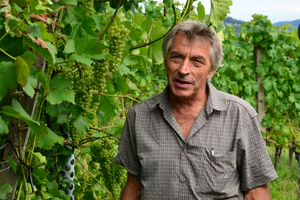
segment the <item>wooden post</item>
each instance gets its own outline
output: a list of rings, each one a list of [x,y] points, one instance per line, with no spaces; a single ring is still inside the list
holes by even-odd
[[[257,95],[257,109],[259,121],[259,124],[260,130],[266,132],[266,127],[263,127],[261,124],[263,117],[265,117],[265,90],[262,84],[262,82],[264,78],[264,76],[259,77],[259,75],[256,75],[257,82],[259,87]],[[255,47],[255,63],[256,67],[257,67],[261,60],[262,56],[263,56],[261,47],[257,46],[259,47]]]

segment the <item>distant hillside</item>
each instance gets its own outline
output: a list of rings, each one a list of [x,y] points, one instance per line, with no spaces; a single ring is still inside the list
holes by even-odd
[[[238,35],[240,31],[240,25],[242,25],[246,23],[245,21],[235,19],[231,17],[226,17],[225,21],[224,19],[224,24],[226,28],[230,23],[232,25],[235,30],[235,33]]]
[[[279,26],[277,25],[282,26],[285,24],[291,24],[294,28],[298,28],[298,27],[300,23],[300,19],[296,19],[298,20],[290,21],[285,21],[273,23],[274,26]]]

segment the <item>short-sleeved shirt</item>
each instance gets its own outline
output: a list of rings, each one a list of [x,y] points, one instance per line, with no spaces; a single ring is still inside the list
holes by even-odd
[[[133,177],[142,183],[142,199],[148,200],[161,199],[179,199],[183,200],[202,199],[206,200],[211,199],[244,199],[243,192],[263,185],[278,177],[271,162],[260,132],[257,113],[247,102],[237,97],[217,90],[211,83],[207,82],[207,88],[209,93],[207,102],[199,114],[186,140],[185,140],[177,123],[169,101],[169,91],[168,87],[161,93],[134,106],[128,112],[119,147],[119,152],[113,161],[124,166]]]

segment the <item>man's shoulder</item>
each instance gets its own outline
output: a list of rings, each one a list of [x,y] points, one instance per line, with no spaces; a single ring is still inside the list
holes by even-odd
[[[153,96],[148,99],[145,100],[133,106],[130,110],[130,112],[146,112],[151,110],[155,108],[160,102],[163,96],[163,93],[159,93],[159,94]]]
[[[218,90],[218,92],[219,96],[222,98],[223,102],[224,100],[229,107],[229,103],[230,104],[234,106],[237,106],[245,109],[251,117],[257,116],[257,112],[255,110],[248,102],[241,98],[234,95],[223,92]]]

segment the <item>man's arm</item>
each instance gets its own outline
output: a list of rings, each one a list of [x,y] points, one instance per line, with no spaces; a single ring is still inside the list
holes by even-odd
[[[266,185],[263,185],[254,189],[250,190],[246,192],[245,193],[245,200],[271,200],[270,193],[270,189],[268,185],[269,184],[264,184]]]
[[[127,173],[127,182],[123,191],[122,194],[121,200],[140,200],[141,198],[141,182],[137,180],[129,173]]]

